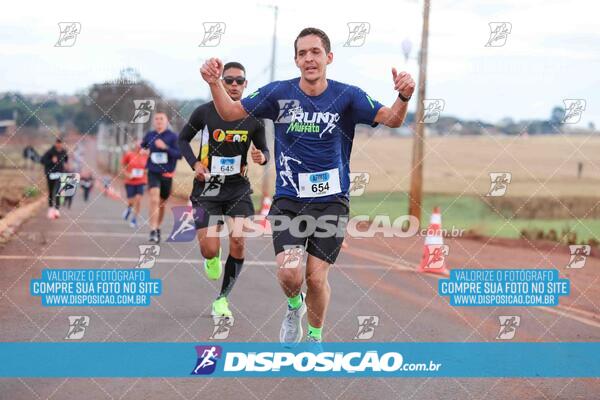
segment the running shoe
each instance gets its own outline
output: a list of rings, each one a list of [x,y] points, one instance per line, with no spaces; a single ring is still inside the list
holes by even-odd
[[[159,238],[156,230],[152,230],[150,233],[149,240],[149,242],[154,243],[159,243]]]
[[[122,218],[126,221],[127,221],[130,215],[132,210],[131,207],[127,207],[122,214]]]
[[[309,351],[316,354],[321,353],[323,352],[322,339],[319,339],[309,335],[307,335],[306,338],[305,342],[307,343],[307,347]]]
[[[204,260],[204,269],[206,274],[209,279],[214,280],[218,280],[221,276],[222,271],[221,254],[221,249],[219,249],[219,255],[212,258]]]
[[[302,304],[299,308],[295,309],[290,308],[289,305],[282,323],[280,331],[280,342],[286,344],[292,344],[300,342],[303,334],[302,323],[302,318],[306,312],[305,295],[306,294],[302,293]]]
[[[213,316],[222,317],[229,317],[233,316],[228,306],[228,302],[226,297],[221,297],[219,298],[213,302],[211,315]]]

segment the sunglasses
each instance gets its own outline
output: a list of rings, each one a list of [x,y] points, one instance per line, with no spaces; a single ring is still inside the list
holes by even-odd
[[[238,85],[243,85],[245,81],[246,81],[244,77],[239,76],[234,78],[235,77],[231,77],[227,76],[229,77],[224,77],[223,80],[225,83],[229,85],[233,84],[234,80]]]

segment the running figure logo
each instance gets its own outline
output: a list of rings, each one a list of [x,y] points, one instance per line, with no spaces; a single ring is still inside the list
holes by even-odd
[[[358,330],[353,340],[368,340],[372,338],[374,334],[375,329],[379,323],[379,316],[357,316],[358,322]]]
[[[490,32],[490,37],[485,46],[486,47],[501,47],[505,45],[507,40],[508,35],[511,33],[512,28],[512,24],[508,22],[489,22]]]
[[[349,196],[361,196],[364,192],[370,180],[370,174],[366,172],[360,172],[356,173],[349,173],[350,180]]]
[[[423,269],[439,269],[444,267],[445,263],[445,258],[449,253],[449,245],[427,245],[425,246],[428,252],[428,258],[426,263]]]
[[[208,339],[215,340],[224,340],[229,336],[230,330],[233,326],[234,322],[234,317],[214,316],[213,317],[214,328],[212,334]]]
[[[222,350],[221,346],[195,346],[196,351],[198,357],[196,366],[190,375],[206,375],[211,374],[215,371],[217,363],[217,359],[220,359],[222,355]]]
[[[493,171],[490,175],[491,184],[490,189],[486,195],[486,197],[499,197],[504,196],[510,183],[513,175],[509,172],[500,172],[494,173]]]
[[[423,119],[419,122],[428,124],[431,123],[436,123],[441,115],[441,113],[445,107],[445,100],[441,99],[423,99],[424,109]]]
[[[189,206],[176,206],[172,208],[175,223],[171,234],[167,240],[167,242],[188,242],[193,240],[195,236],[195,225],[193,208]]]
[[[148,122],[150,118],[151,114],[155,107],[155,100],[151,99],[145,99],[143,100],[133,100],[134,104],[134,115],[130,123],[134,123],[141,124]]]
[[[303,259],[305,250],[303,246],[299,245],[284,245],[284,259],[281,268],[299,268],[300,264]]]
[[[510,340],[514,338],[516,332],[516,328],[520,326],[520,316],[499,316],[500,326],[499,332],[496,338],[498,340]]]
[[[80,175],[77,173],[61,173],[59,178],[60,180],[60,184],[59,188],[57,192],[57,196],[62,197],[72,197],[75,193],[80,180]]]
[[[579,122],[581,118],[583,112],[586,108],[586,101],[583,99],[564,99],[563,102],[565,106],[565,114],[562,121],[565,124],[575,124]]]
[[[347,40],[344,45],[344,47],[359,47],[364,45],[367,35],[370,31],[370,23],[366,22],[348,22],[349,35]]]
[[[279,108],[279,112],[278,116],[273,123],[292,123],[292,118],[300,114],[303,114],[303,110],[300,106],[299,100],[290,100],[278,100]]]
[[[138,245],[139,251],[139,255],[140,253],[138,264],[135,268],[151,268],[154,266],[157,259],[160,253],[160,245],[153,244],[153,245]]]
[[[569,245],[570,255],[570,259],[566,267],[568,269],[579,269],[584,267],[587,257],[590,256],[591,250],[591,245]]]
[[[81,31],[81,23],[77,22],[58,22],[60,33],[59,38],[54,47],[73,47],[75,44],[77,36]]]
[[[289,166],[289,161],[293,161],[299,164],[302,164],[302,162],[289,156],[285,156],[282,151],[280,154],[279,163],[284,170],[280,171],[280,177],[283,182],[282,187],[286,187],[289,182],[294,188],[298,196],[299,195],[299,191],[293,179],[293,173]]]
[[[213,197],[218,195],[220,191],[221,187],[225,181],[225,175],[220,175],[206,174],[204,176],[208,178],[205,182],[204,190],[201,192],[200,196],[205,197]]]
[[[90,318],[89,316],[69,316],[69,329],[66,335],[65,340],[78,340],[83,338],[85,333],[85,329],[89,326]]]
[[[215,47],[220,44],[221,36],[225,33],[226,25],[224,22],[203,22],[204,30],[204,38],[198,47]]]
[[[323,134],[328,133],[326,132],[332,133],[334,128],[336,127],[335,122],[339,121],[340,117],[338,113],[325,113],[325,115],[330,115],[330,117],[327,121],[327,124],[324,130],[319,134],[319,138],[322,138]]]

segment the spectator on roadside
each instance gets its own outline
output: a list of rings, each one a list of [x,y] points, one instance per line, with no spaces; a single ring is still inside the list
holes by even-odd
[[[49,207],[47,215],[49,219],[56,219],[60,217],[60,198],[56,195],[60,186],[60,174],[65,172],[65,166],[68,162],[68,156],[67,152],[64,148],[63,141],[59,138],[57,138],[53,146],[44,153],[40,160],[44,167],[44,172],[46,177],[48,189],[48,201]]]

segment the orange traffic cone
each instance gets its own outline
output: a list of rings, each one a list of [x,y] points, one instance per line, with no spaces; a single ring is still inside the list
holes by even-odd
[[[272,200],[269,196],[264,196],[262,200],[261,210],[259,214],[260,216],[256,222],[263,227],[265,235],[272,235],[272,231],[270,223],[267,218],[272,204]]]
[[[431,216],[429,226],[427,230],[427,234],[425,239],[423,255],[417,271],[423,273],[431,273],[449,276],[450,274],[445,262],[445,258],[448,254],[449,247],[443,243],[443,239],[441,223],[441,215],[439,207],[435,207]]]

